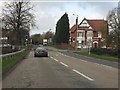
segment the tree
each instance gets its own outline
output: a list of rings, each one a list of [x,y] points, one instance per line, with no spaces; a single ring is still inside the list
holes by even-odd
[[[107,43],[111,45],[113,49],[120,50],[120,3],[119,1],[118,6],[119,7],[115,8],[109,12],[107,18],[109,26],[111,30],[109,34],[107,39]]]
[[[18,0],[20,1],[15,1],[8,3],[6,1],[5,6],[5,8],[3,10],[3,19],[2,17],[3,25],[3,29],[1,30],[5,30],[11,33],[8,35],[9,39],[9,41],[13,41],[10,43],[15,44],[21,45],[22,43],[25,39],[26,34],[28,37],[29,35],[30,27],[35,25],[34,22],[34,15],[29,11],[31,11],[33,7],[30,4],[30,2],[25,2]]]
[[[35,34],[31,36],[32,40],[32,43],[35,44],[40,44],[41,43],[42,45],[42,35],[40,34]]]
[[[69,35],[70,37],[69,31],[70,27],[69,29],[69,22],[68,15],[66,12],[58,21],[56,25],[56,31],[54,39],[55,39],[55,43],[59,43],[57,44],[62,43],[68,43],[69,41]]]
[[[45,33],[44,32],[45,36],[44,38],[46,39],[53,38],[54,34],[51,30],[50,28],[50,30]]]

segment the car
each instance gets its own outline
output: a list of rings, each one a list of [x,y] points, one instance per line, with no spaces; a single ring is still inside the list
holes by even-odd
[[[38,57],[43,56],[48,57],[48,51],[44,48],[42,47],[38,47],[34,52],[34,57]]]

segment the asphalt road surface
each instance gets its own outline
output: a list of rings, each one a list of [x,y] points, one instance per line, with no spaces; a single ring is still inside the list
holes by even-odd
[[[49,56],[50,57],[34,57],[34,53],[32,50],[29,54],[28,57],[18,64],[16,68],[3,79],[2,84],[3,88],[118,88],[118,69],[114,67],[112,67],[102,64],[91,62],[88,61],[83,59],[77,58],[64,54],[53,48],[48,48]]]

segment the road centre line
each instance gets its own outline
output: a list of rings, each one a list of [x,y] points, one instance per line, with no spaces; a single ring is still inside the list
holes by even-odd
[[[58,60],[54,58],[53,60],[57,61],[58,63]]]
[[[61,64],[67,67],[68,67],[68,65],[62,62],[60,62]]]
[[[55,58],[51,57],[49,57],[53,59]]]
[[[52,59],[58,62],[58,60],[52,57],[49,57]]]
[[[72,69],[73,71],[79,74],[85,78],[91,81],[93,81],[95,80],[85,75],[78,71],[74,69]]]
[[[55,55],[58,56],[58,54]]]

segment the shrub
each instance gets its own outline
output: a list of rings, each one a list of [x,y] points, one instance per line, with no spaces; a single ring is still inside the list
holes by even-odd
[[[118,56],[118,51],[116,50],[112,50],[104,48],[93,48],[92,47],[91,52],[99,55],[103,55],[104,54],[114,56]]]

